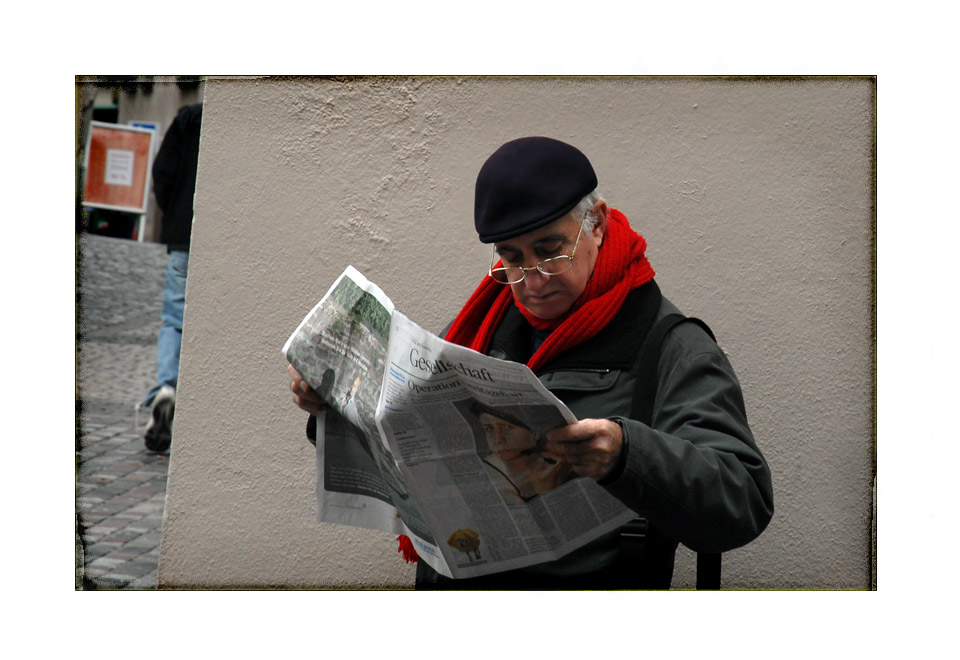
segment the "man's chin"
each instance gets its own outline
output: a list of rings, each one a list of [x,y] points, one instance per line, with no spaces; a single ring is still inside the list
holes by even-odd
[[[543,320],[552,320],[562,316],[566,313],[570,306],[562,304],[563,298],[559,295],[555,295],[542,300],[538,299],[523,301],[524,307],[537,317]]]

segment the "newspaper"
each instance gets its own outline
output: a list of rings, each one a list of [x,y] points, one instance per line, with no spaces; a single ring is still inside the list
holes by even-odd
[[[490,357],[440,339],[401,314],[381,290],[350,265],[287,340],[283,352],[288,361],[330,406],[318,419],[317,450],[317,519],[323,521],[409,535],[422,561],[447,577],[466,578],[514,569],[559,558],[632,519],[636,515],[593,480],[576,476],[568,464],[547,460],[536,451],[540,439],[548,430],[577,420],[525,365]]]

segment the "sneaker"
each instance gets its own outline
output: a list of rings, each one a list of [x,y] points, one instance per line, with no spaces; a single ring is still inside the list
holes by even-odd
[[[170,446],[175,404],[175,390],[168,386],[163,386],[154,398],[152,409],[151,418],[145,431],[144,438],[145,446],[151,451],[161,453],[167,451]]]

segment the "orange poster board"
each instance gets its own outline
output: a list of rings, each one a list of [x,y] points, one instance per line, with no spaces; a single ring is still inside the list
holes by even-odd
[[[154,131],[135,127],[94,121],[91,125],[87,142],[85,182],[83,205],[142,214],[146,213],[149,187],[149,174],[152,163]]]

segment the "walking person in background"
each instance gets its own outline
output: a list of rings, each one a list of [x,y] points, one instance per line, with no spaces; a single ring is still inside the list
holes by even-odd
[[[161,228],[161,242],[166,243],[169,256],[162,310],[162,326],[159,333],[157,350],[158,368],[156,382],[140,405],[152,408],[150,420],[145,431],[144,439],[146,447],[151,451],[166,452],[170,446],[178,377],[190,240],[193,217],[193,202],[196,183],[202,112],[202,103],[182,107],[165,134],[152,169],[154,193],[162,213]]]

